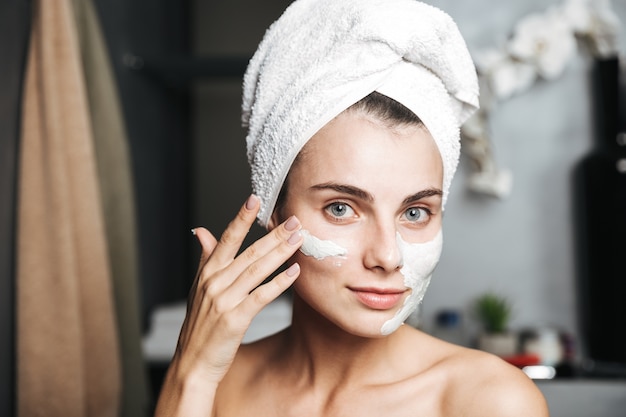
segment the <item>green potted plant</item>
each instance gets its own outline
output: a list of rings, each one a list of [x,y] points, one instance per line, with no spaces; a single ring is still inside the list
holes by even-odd
[[[478,338],[478,348],[485,351],[501,356],[509,356],[517,353],[517,336],[513,333],[509,331],[509,323],[512,312],[512,307],[510,302],[504,297],[494,293],[490,292],[482,295],[475,300],[475,312],[478,319],[482,325],[482,331]]]

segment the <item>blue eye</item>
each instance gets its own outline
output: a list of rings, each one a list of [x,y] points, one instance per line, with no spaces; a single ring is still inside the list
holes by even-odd
[[[418,223],[427,221],[430,213],[426,209],[418,207],[411,207],[405,211],[404,215],[407,220],[411,222]]]
[[[337,203],[332,203],[327,206],[326,209],[333,217],[339,218],[343,218],[349,215],[353,214],[353,209],[348,205],[344,203],[336,202]]]

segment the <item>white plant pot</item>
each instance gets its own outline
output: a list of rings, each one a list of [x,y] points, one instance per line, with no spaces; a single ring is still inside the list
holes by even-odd
[[[478,347],[479,349],[502,357],[516,354],[518,350],[518,338],[516,333],[482,333],[478,339]]]

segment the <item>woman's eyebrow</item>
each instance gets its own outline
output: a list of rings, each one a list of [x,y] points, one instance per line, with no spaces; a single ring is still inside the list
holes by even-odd
[[[441,189],[434,188],[430,188],[418,192],[405,198],[402,205],[407,205],[418,201],[424,198],[435,196],[442,196],[443,194]]]
[[[373,196],[368,192],[360,188],[350,185],[329,182],[327,183],[317,184],[310,187],[313,190],[332,190],[341,193],[351,195],[366,202],[373,202],[374,200]],[[409,196],[403,200],[403,205],[407,205],[428,197],[437,196],[442,196],[443,194],[442,190],[437,188],[427,188]]]
[[[330,182],[328,183],[317,184],[310,187],[310,189],[315,190],[332,190],[341,193],[351,195],[359,199],[369,202],[373,202],[374,200],[373,196],[368,192],[364,190],[354,186]]]

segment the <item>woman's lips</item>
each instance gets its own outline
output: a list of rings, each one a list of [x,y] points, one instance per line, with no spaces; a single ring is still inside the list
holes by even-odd
[[[401,299],[405,291],[391,290],[360,288],[350,288],[355,294],[358,300],[367,307],[378,310],[386,310],[395,307]]]

